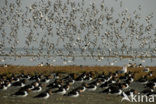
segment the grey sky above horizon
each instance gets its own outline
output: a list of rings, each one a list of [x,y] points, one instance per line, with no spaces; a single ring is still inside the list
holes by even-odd
[[[105,1],[105,5],[109,7],[113,7],[115,9],[115,13],[116,12],[120,11],[119,12],[124,9],[127,8],[130,13],[131,13],[138,8],[139,5],[141,5],[142,11],[141,10],[142,17],[146,17],[149,14],[153,12],[154,14],[154,16],[152,20],[153,25],[155,26],[156,22],[156,0],[104,0]],[[21,10],[25,10],[25,9],[27,5],[29,8],[32,3],[41,1],[41,0],[26,0],[21,0],[22,6],[21,5]],[[17,47],[23,47],[25,45],[24,40],[25,42],[25,37],[23,34],[22,36],[23,32],[24,29],[21,28],[18,32],[19,33],[18,35],[20,43]],[[97,2],[94,4],[96,4],[100,3],[98,2],[103,0],[101,0],[84,0],[86,4],[84,5],[87,5],[91,3],[92,2]],[[1,0],[0,3],[0,8],[2,8],[3,7],[5,2],[4,1],[6,0]],[[120,8],[119,9],[120,2],[121,1],[123,2],[122,6],[124,7]],[[4,27],[7,32],[9,27],[8,25],[8,28],[6,23],[6,27]],[[9,3],[14,2],[14,0],[10,0],[10,1],[8,0]],[[6,45],[6,46],[10,46],[7,42]],[[55,37],[54,39],[54,43],[56,41]],[[34,45],[35,47],[35,44],[39,44],[38,43],[34,43]],[[39,32],[42,34],[43,31]],[[78,2],[80,1],[76,1],[74,2]],[[41,35],[41,36],[42,37],[44,35]],[[43,1],[44,1],[46,0],[42,0]],[[72,1],[74,0],[70,0]],[[144,22],[143,20],[142,22]],[[0,31],[1,33],[1,29]],[[117,1],[119,2],[116,2]]]

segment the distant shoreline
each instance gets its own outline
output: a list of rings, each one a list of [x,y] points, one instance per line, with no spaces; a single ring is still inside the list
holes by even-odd
[[[2,56],[7,57],[61,57],[59,56],[68,57],[104,57],[117,58],[156,58],[156,56],[138,56],[124,55],[112,56],[114,55],[108,56],[94,55],[29,55],[31,54],[27,55],[11,55],[5,54],[7,55],[0,55],[0,57],[4,57]]]

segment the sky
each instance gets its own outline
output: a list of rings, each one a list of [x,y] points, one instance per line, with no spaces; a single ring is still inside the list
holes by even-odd
[[[151,22],[154,26],[156,23],[156,8],[155,3],[156,5],[156,0],[104,0],[104,5],[108,7],[108,8],[113,7],[115,12],[114,14],[114,18],[118,18],[117,14],[126,8],[130,14],[131,13],[132,13],[137,9],[140,4],[142,9],[140,15],[142,19],[141,20],[142,23],[145,24],[144,18],[148,15],[152,13],[154,13],[153,16],[154,16]],[[32,35],[34,36],[33,38],[37,40],[38,40],[38,42],[32,42],[30,46],[28,47],[39,47],[39,42],[43,37],[45,40],[46,41],[53,41],[53,43],[57,43],[59,41],[60,45],[59,43],[58,48],[62,48],[63,46],[63,44],[61,44],[61,40],[58,39],[55,35],[51,38],[47,36],[48,37],[45,37],[47,33],[45,30],[39,29],[35,30],[32,28],[22,27],[21,26],[19,28],[17,34],[19,44],[16,45],[16,47],[23,47],[27,44],[25,44],[26,36],[27,38],[31,30],[33,31],[33,34],[37,34],[38,33],[40,35]],[[39,2],[43,1],[43,2],[48,0],[20,0],[22,5],[17,9],[20,10],[21,10],[23,14],[26,12],[26,7],[30,7],[33,3],[40,4]],[[3,29],[7,33],[7,37],[5,38],[9,37],[11,39],[10,35],[10,31],[11,27],[14,27],[14,25],[10,25],[10,21],[12,21],[11,19],[9,21],[7,21],[5,21],[5,26],[4,24],[1,30],[0,29],[1,34]],[[89,3],[95,2],[96,7],[98,8],[102,0],[84,0],[85,2],[85,4],[84,8],[86,8],[91,4]],[[11,16],[9,13],[5,14],[7,15],[1,14],[1,18],[7,18],[5,17],[9,14],[10,16],[10,18],[13,18],[15,13],[15,11],[14,10],[12,14],[11,12]],[[13,45],[10,45],[16,43],[13,41],[12,40],[10,44],[8,41],[5,41],[5,47],[10,47]],[[6,7],[5,6],[5,0],[0,0],[0,8]],[[8,4],[11,3],[15,3],[13,2],[17,0],[8,0]],[[32,14],[30,13],[28,13],[28,18],[32,18]],[[136,48],[138,47],[135,47],[137,43],[137,39],[135,42],[134,40],[134,47]],[[120,1],[122,1],[122,8],[118,7],[120,6]],[[22,24],[20,19],[18,20],[20,26],[20,24]],[[76,1],[74,2],[79,2],[83,0],[75,0]],[[52,3],[57,0],[50,0]],[[79,21],[74,22],[77,24],[79,24]],[[54,30],[54,34],[56,34],[56,29],[55,29]],[[55,28],[55,26],[57,27],[57,25],[54,25],[53,24],[54,28]],[[0,35],[1,39],[2,42],[2,35]],[[64,2],[66,2],[66,0],[61,0]],[[102,31],[103,34],[106,31]],[[121,44],[122,43],[119,43],[119,47]],[[74,0],[68,0],[70,1],[74,1]],[[69,8],[69,12],[70,10],[72,8]],[[91,37],[92,39],[96,37]],[[98,42],[101,44],[102,44],[100,41]],[[67,42],[68,40],[69,39],[65,40]],[[51,5],[51,9],[53,8]],[[83,36],[80,38],[84,38]],[[127,40],[127,44],[129,44],[128,42]],[[79,14],[76,15],[79,16]],[[9,7],[8,5],[7,7]],[[7,40],[6,38],[5,40]],[[2,19],[1,20],[2,22]],[[155,29],[155,26],[154,27]],[[154,32],[154,29],[153,30]],[[51,40],[48,40],[49,39]]]

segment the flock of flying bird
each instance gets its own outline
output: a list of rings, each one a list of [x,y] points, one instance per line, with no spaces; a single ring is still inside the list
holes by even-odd
[[[76,57],[82,57],[84,60],[87,57],[100,61],[104,59],[105,56],[113,56],[118,57],[121,55],[130,55],[135,57],[138,56],[145,56],[152,57],[156,52],[155,45],[156,47],[156,33],[154,25],[152,23],[153,13],[143,17],[141,16],[142,9],[140,5],[135,11],[131,13],[128,9],[124,9],[122,5],[122,1],[115,0],[118,7],[109,7],[104,0],[99,0],[98,2],[81,0],[77,1],[73,0],[38,0],[25,3],[25,1],[18,0],[10,1],[6,0],[2,0],[3,5],[1,5],[0,10],[0,50],[0,54],[4,56],[14,56],[15,58],[19,58],[25,55],[27,56],[31,56],[31,61],[36,61],[34,60],[43,56],[48,60],[48,59],[52,58],[54,63],[56,57],[60,56],[64,64],[74,62]],[[19,52],[19,47],[25,50]],[[5,61],[5,57],[1,61]]]
[[[96,91],[96,90],[101,88],[103,90],[99,92],[101,93],[122,96],[125,94],[130,97],[130,94],[137,94],[141,93],[142,94],[146,94],[147,96],[151,95],[155,95],[156,93],[155,88],[156,90],[156,78],[152,78],[153,74],[153,72],[148,69],[144,70],[143,70],[146,74],[139,79],[135,81],[135,74],[139,73],[137,72],[132,72],[127,70],[127,66],[126,66],[122,68],[124,69],[115,72],[111,72],[107,74],[105,73],[97,74],[93,72],[86,72],[79,74],[72,73],[63,75],[64,74],[58,73],[50,73],[47,75],[39,74],[35,74],[33,75],[21,73],[22,74],[12,74],[8,77],[5,75],[0,75],[0,90],[4,90],[5,91],[14,87],[15,87],[19,89],[16,93],[12,94],[10,94],[10,96],[14,97],[25,97],[29,95],[31,95],[31,93],[37,93],[38,95],[33,97],[36,98],[40,98],[47,99],[51,96],[57,94],[63,95],[64,96],[77,97],[82,94],[86,91]],[[142,85],[145,88],[141,91],[137,90],[132,88],[132,83],[137,83]]]
[[[141,17],[141,6],[137,7],[139,8],[132,13],[127,10],[122,8],[122,0],[119,5],[118,10],[113,7],[107,6],[104,0],[98,0],[98,2],[92,1],[85,2],[85,0],[39,0],[33,1],[29,4],[24,4],[24,1],[18,0],[11,1],[7,0],[2,0],[3,5],[0,8],[0,56],[14,56],[17,58],[27,55],[32,57],[32,61],[43,56],[48,59],[52,58],[54,62],[56,57],[60,56],[64,63],[74,62],[76,57],[83,57],[84,59],[87,57],[101,61],[106,55],[118,57],[121,55],[130,55],[135,57],[138,56],[153,56],[156,52],[156,32],[152,23],[153,13],[149,14],[146,18]],[[11,87],[16,87],[20,89],[12,96],[26,97],[31,93],[41,93],[34,98],[42,97],[40,98],[46,99],[55,94],[60,94],[66,96],[77,97],[85,91],[95,91],[99,88],[103,89],[102,93],[119,95],[128,94],[126,95],[141,93],[149,95],[156,94],[155,90],[156,86],[156,79],[147,79],[152,77],[152,72],[147,68],[143,69],[147,74],[138,80],[134,81],[135,72],[127,72],[127,66],[124,66],[122,70],[112,73],[111,72],[107,74],[103,73],[95,77],[93,72],[83,73],[79,75],[71,74],[61,77],[59,73],[53,73],[46,76],[37,74],[32,76],[28,74],[13,74],[9,77],[0,74],[0,89],[5,90],[11,89]],[[131,89],[131,84],[135,82],[140,82],[145,88],[145,90],[139,92],[135,89]],[[22,47],[23,52],[18,52],[18,47]],[[78,83],[80,83],[78,87],[71,87]],[[140,51],[134,49],[146,49]],[[9,51],[5,51],[10,46]],[[6,60],[0,59],[1,62]],[[46,91],[42,90],[46,87]],[[118,0],[115,1],[118,3]]]

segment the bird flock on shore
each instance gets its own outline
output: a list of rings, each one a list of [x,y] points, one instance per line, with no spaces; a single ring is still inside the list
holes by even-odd
[[[60,56],[63,61],[63,64],[71,63],[74,62],[77,57],[81,57],[85,60],[87,56],[91,59],[94,59],[98,61],[102,61],[105,56],[111,56],[120,57],[120,55],[129,55],[135,58],[138,56],[149,57],[153,57],[156,52],[156,30],[154,24],[152,24],[153,13],[150,13],[146,16],[142,16],[142,7],[139,5],[134,12],[131,12],[127,9],[123,7],[121,0],[115,0],[118,7],[109,6],[106,1],[102,0],[98,0],[98,3],[93,0],[89,1],[81,0],[75,1],[77,0],[33,0],[29,3],[25,3],[25,1],[17,0],[12,1],[6,0],[1,0],[2,4],[0,8],[0,54],[4,57],[0,59],[1,63],[5,61],[5,55],[6,56],[13,56],[18,59],[25,55],[27,56],[31,56],[31,61],[34,61],[42,56],[48,59],[52,58],[52,63],[56,61],[56,57]],[[21,47],[23,51],[19,51]]]
[[[107,73],[103,72],[104,73],[86,72],[77,74],[75,73],[64,74],[64,75],[60,73],[49,73],[48,75],[38,74],[40,73],[33,74],[35,75],[20,73],[22,74],[11,74],[8,76],[4,75],[6,74],[1,74],[0,77],[0,92],[6,91],[10,89],[12,89],[16,87],[18,90],[17,92],[9,94],[6,96],[17,97],[26,97],[32,94],[32,93],[36,93],[37,94],[33,97],[36,98],[40,98],[47,99],[51,96],[58,94],[62,96],[77,97],[79,97],[79,95],[83,95],[83,92],[89,91],[92,92],[96,91],[97,93],[122,96],[125,94],[130,97],[130,94],[135,94],[133,95],[139,94],[143,94],[148,96],[152,95],[156,95],[156,79],[153,75],[153,71],[148,70],[148,71],[143,72],[146,74],[138,79],[135,79],[135,75],[140,72],[132,71],[128,71],[124,66],[122,70],[127,70],[121,72],[121,70]],[[139,86],[143,86],[143,89],[138,90],[135,86],[134,88],[134,83],[139,84],[141,85]],[[97,89],[101,89],[101,91],[97,91]]]

